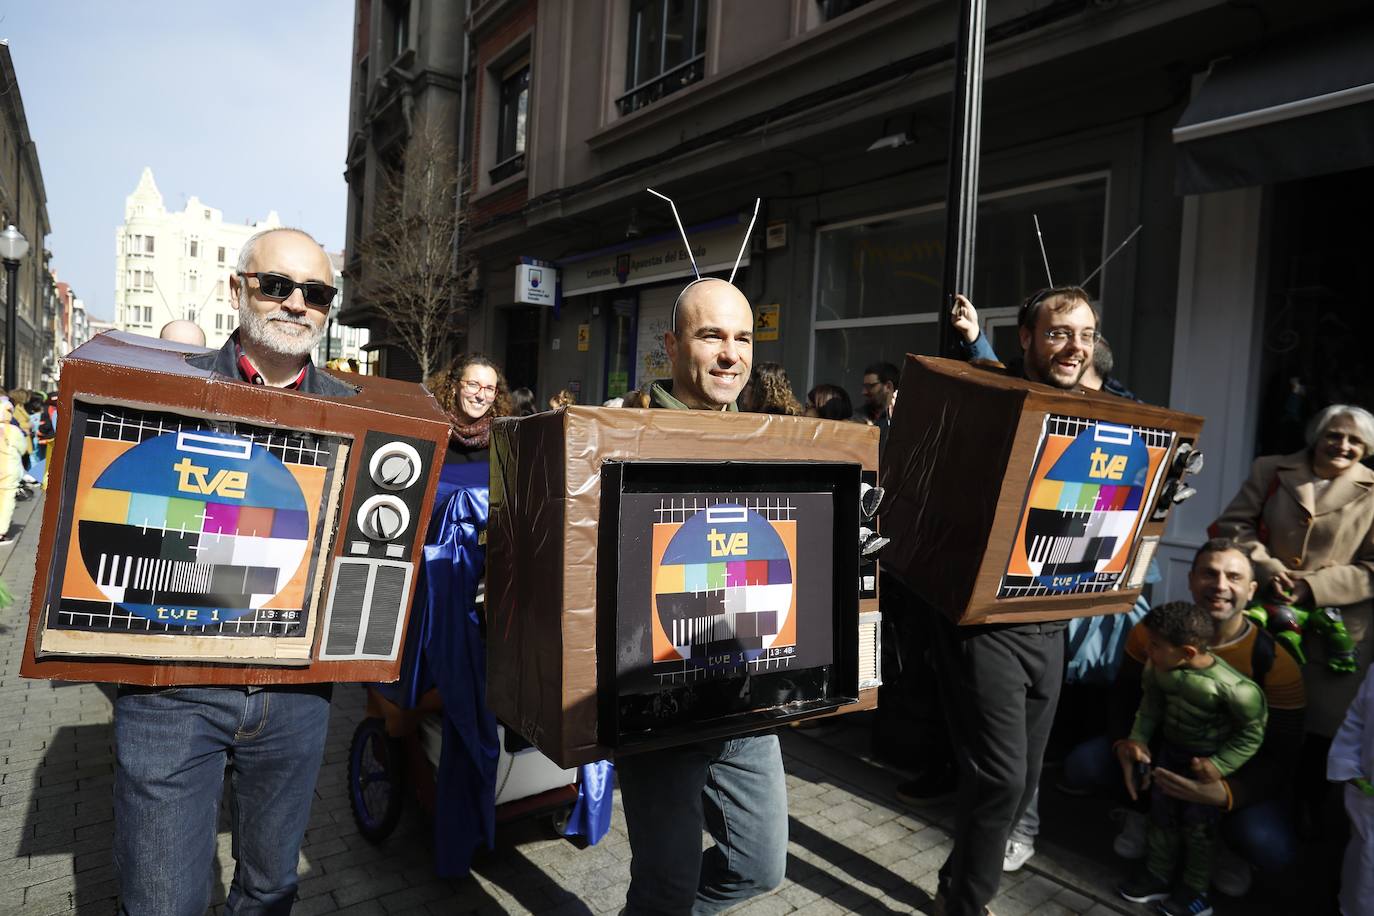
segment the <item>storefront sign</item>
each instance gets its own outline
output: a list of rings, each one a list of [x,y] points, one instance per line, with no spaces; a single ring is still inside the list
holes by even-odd
[[[757,341],[774,341],[779,340],[780,304],[775,303],[771,304],[762,304],[757,307],[754,340]]]
[[[674,234],[657,242],[631,249],[598,253],[560,262],[564,297],[659,281],[676,277],[693,277],[692,260],[678,235]],[[692,254],[701,273],[728,271],[733,267],[744,238],[745,225],[733,221],[717,228],[691,232]],[[749,265],[749,253],[746,249],[740,262],[741,266]]]
[[[554,306],[556,289],[558,281],[558,270],[548,267],[525,264],[517,264],[515,271],[515,289],[514,298],[516,302],[537,305]]]

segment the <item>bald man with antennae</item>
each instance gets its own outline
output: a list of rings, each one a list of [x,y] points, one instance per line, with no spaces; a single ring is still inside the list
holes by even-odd
[[[712,914],[779,885],[784,875],[788,837],[786,788],[780,746],[775,733],[703,741],[619,758],[616,764],[631,848],[631,875],[625,914]],[[692,257],[694,279],[686,285],[674,305],[672,324],[663,338],[673,375],[648,387],[651,408],[738,411],[736,401],[752,369],[753,315],[747,298],[727,279],[702,277]],[[669,202],[690,256],[691,246],[672,200],[657,192],[650,192]],[[702,829],[708,831],[716,844],[702,852]],[[735,266],[736,271],[750,236],[746,233]]]

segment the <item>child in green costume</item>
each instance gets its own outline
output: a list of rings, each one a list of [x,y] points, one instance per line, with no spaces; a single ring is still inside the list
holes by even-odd
[[[1207,649],[1215,627],[1208,612],[1188,602],[1171,602],[1151,610],[1143,622],[1149,635],[1149,661],[1143,673],[1143,694],[1131,734],[1118,743],[1117,756],[1122,760],[1128,792],[1135,799],[1138,789],[1151,788],[1151,817],[1147,834],[1147,856],[1144,868],[1117,888],[1122,897],[1137,903],[1162,901],[1158,911],[1169,916],[1207,916],[1212,912],[1208,892],[1216,843],[1216,830],[1223,808],[1171,798],[1150,778],[1148,766],[1161,767],[1203,782],[1214,782],[1227,777],[1253,756],[1262,743],[1267,717],[1266,699],[1257,685]],[[1171,881],[1182,858],[1182,879],[1176,887]],[[1161,739],[1153,756],[1148,745],[1157,736]]]

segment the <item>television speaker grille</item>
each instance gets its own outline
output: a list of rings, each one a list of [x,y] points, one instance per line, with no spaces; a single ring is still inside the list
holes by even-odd
[[[399,655],[405,604],[413,570],[413,564],[387,560],[337,558],[335,564],[324,621],[325,634],[321,660],[380,659],[393,660]]]

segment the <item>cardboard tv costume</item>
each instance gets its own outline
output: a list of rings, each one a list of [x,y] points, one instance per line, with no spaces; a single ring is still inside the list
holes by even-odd
[[[1200,417],[1090,391],[1065,391],[959,361],[909,355],[901,377],[901,390],[885,454],[882,481],[886,494],[880,513],[889,544],[883,552],[884,568],[902,578],[917,594],[959,624],[1034,622],[1125,611],[1134,604],[1174,503],[1190,495],[1185,478],[1201,469]]]
[[[447,417],[422,387],[368,376],[348,376],[357,394],[339,399],[228,380],[187,364],[186,357],[208,351],[109,331],[86,343],[65,360],[61,379],[58,428],[33,590],[22,676],[164,686],[187,684],[271,684],[396,680],[419,556],[448,436]]]
[[[860,483],[876,474],[879,432],[875,427],[802,417],[656,409],[574,407],[518,419],[501,417],[493,425],[487,577],[488,705],[499,718],[563,767],[639,750],[767,728],[786,721],[876,706],[876,593],[859,573]]]

